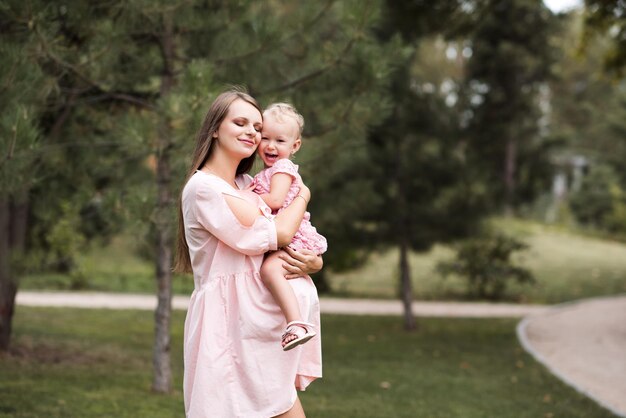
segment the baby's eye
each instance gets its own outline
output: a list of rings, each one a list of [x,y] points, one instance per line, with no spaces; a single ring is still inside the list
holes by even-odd
[[[263,141],[265,141],[269,140],[269,138],[264,136],[260,139]]]
[[[278,139],[277,142],[282,143],[284,143],[286,141],[282,139]]]

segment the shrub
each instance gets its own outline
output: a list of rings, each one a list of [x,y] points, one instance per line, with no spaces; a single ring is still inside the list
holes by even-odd
[[[577,220],[582,224],[592,226],[608,232],[622,234],[626,233],[626,195],[619,182],[619,178],[613,169],[606,165],[599,165],[594,167],[582,182],[580,190],[572,195],[569,200],[570,206]]]
[[[514,280],[520,283],[534,283],[535,279],[527,269],[514,265],[511,259],[514,252],[525,250],[528,246],[524,243],[514,238],[503,235],[490,235],[468,240],[458,245],[456,249],[456,255],[454,260],[438,262],[436,269],[444,278],[452,274],[458,275],[467,279],[468,297],[495,300],[501,299],[505,292],[508,283]]]

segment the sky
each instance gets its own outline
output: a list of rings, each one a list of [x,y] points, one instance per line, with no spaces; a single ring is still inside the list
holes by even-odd
[[[558,12],[565,11],[577,7],[582,6],[583,0],[543,0],[547,7],[551,9],[554,13]]]

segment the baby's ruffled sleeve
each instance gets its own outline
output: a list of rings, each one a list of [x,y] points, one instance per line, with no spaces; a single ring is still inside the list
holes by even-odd
[[[289,175],[293,177],[293,179],[298,179],[298,166],[288,159],[284,158],[276,161],[274,165],[268,169],[269,171],[269,177],[277,173],[284,173]]]

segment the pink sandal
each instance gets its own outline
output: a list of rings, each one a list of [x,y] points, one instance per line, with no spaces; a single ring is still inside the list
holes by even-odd
[[[293,321],[288,323],[285,331],[281,338],[284,342],[286,337],[291,336],[295,336],[296,338],[290,341],[283,346],[283,351],[287,351],[292,349],[299,345],[304,344],[316,335],[313,324],[307,323],[300,321]]]

